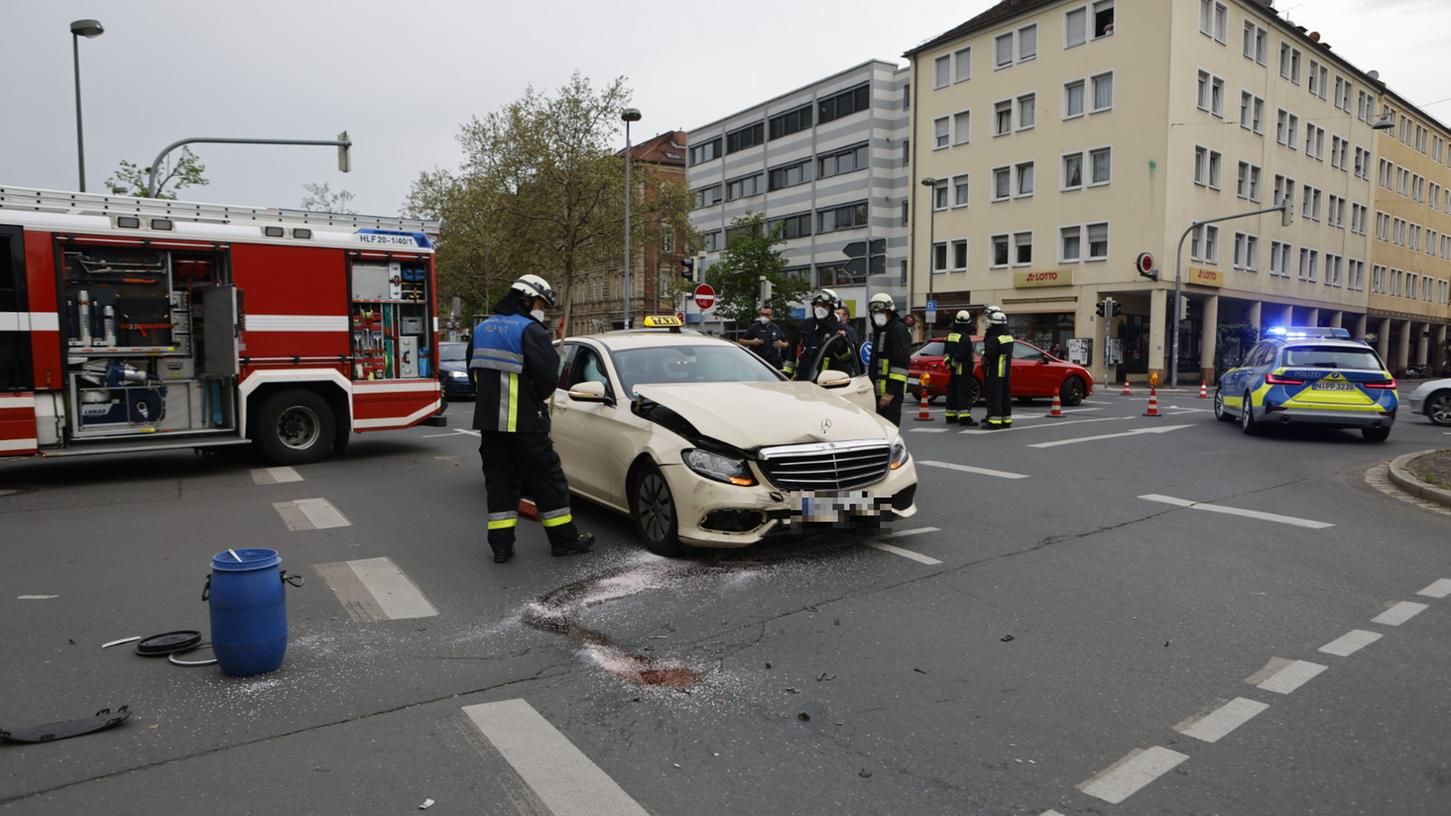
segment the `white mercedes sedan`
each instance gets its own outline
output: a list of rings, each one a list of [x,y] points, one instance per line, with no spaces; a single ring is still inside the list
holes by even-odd
[[[812,383],[791,381],[747,349],[723,339],[689,332],[644,329],[568,338],[560,343],[561,370],[551,407],[552,435],[572,493],[633,517],[646,548],[660,555],[680,556],[685,547],[736,548],[752,545],[772,534],[826,528],[871,530],[890,520],[915,515],[916,468],[896,427],[876,414],[871,386],[854,359],[847,370],[823,370]]]

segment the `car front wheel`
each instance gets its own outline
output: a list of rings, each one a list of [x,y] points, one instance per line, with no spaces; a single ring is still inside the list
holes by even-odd
[[[1242,432],[1246,435],[1256,435],[1259,430],[1253,415],[1253,408],[1251,396],[1247,391],[1243,397],[1240,420],[1241,428]]]
[[[631,507],[637,528],[644,541],[646,548],[655,554],[668,557],[678,557],[684,554],[684,548],[678,538],[678,520],[672,494],[668,483],[658,467],[650,463],[636,480],[631,501]]]
[[[1432,423],[1443,426],[1451,424],[1451,391],[1441,391],[1434,394],[1427,400],[1426,409],[1426,414]]]
[[[1214,396],[1213,407],[1214,416],[1221,421],[1233,421],[1234,417],[1230,415],[1224,410],[1223,393],[1221,388],[1217,388]]]
[[[1063,405],[1068,407],[1077,406],[1081,404],[1086,395],[1086,389],[1084,381],[1076,376],[1070,376],[1065,380],[1060,388],[1060,399]]]

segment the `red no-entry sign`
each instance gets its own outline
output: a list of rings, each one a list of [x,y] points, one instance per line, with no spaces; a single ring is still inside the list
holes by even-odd
[[[715,303],[716,297],[715,289],[707,284],[700,284],[694,291],[694,299],[696,304],[702,311],[711,309]]]

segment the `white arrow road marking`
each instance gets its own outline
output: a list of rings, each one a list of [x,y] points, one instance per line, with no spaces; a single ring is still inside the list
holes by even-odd
[[[1156,494],[1146,494],[1138,497],[1143,500],[1172,505],[1177,507],[1238,516],[1271,522],[1314,529],[1323,529],[1336,526],[1330,523],[1265,512],[1205,503]]]
[[[1173,730],[1190,737],[1211,743],[1216,742],[1243,724],[1268,708],[1267,704],[1245,698],[1239,696],[1202,717],[1189,719],[1174,726]]]
[[[522,698],[463,707],[463,712],[555,816],[649,816],[647,812],[599,767]]]
[[[1159,746],[1154,746],[1147,749],[1136,749],[1094,777],[1077,786],[1082,792],[1113,804],[1121,802],[1159,777],[1188,759],[1187,755]]]
[[[919,460],[918,464],[933,467],[1006,479],[1027,479],[1028,475],[950,463],[930,460]]]
[[[1174,431],[1196,427],[1192,425],[1169,425],[1155,428],[1144,428],[1131,431],[1109,434],[1052,441],[1053,442],[1038,443],[1026,446],[1033,448],[1047,448],[1117,438],[1128,437],[1145,434],[1164,434]]]

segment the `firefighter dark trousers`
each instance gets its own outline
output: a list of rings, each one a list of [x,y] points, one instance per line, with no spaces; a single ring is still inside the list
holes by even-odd
[[[517,511],[521,493],[534,501],[551,545],[556,548],[572,544],[579,536],[572,518],[567,482],[548,433],[481,431],[480,453],[486,488],[488,519],[487,532],[488,542],[493,549],[513,549],[518,518]]]
[[[891,403],[886,409],[882,408],[878,402],[877,413],[882,417],[887,419],[900,428],[904,398],[904,394],[895,394]],[[880,400],[880,394],[876,398]]]
[[[966,425],[971,418],[971,394],[972,376],[958,371],[953,368],[950,372],[946,388],[945,416],[948,423],[961,420]]]
[[[989,372],[985,384],[987,407],[987,415],[986,424],[990,427],[1008,427],[1012,426],[1010,386],[1008,378],[996,376]]]

